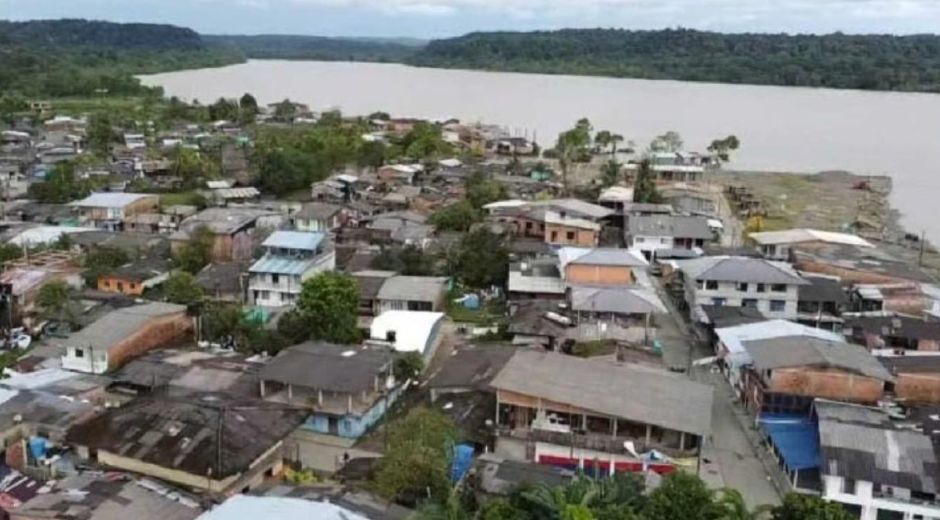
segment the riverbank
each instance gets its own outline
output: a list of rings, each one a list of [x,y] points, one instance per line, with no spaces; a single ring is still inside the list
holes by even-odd
[[[889,253],[912,264],[919,264],[933,276],[940,279],[940,255],[932,245],[918,234],[905,229],[901,222],[902,212],[890,203],[893,181],[889,176],[858,175],[843,171],[829,171],[811,175],[784,172],[720,171],[714,174],[713,180],[726,188],[732,186],[745,188],[760,201],[766,214],[761,223],[761,229],[767,231],[795,228],[812,228],[825,230],[853,232],[871,241],[875,241]]]

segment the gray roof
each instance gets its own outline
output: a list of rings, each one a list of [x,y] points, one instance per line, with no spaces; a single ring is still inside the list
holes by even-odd
[[[301,210],[297,212],[293,215],[294,218],[305,219],[324,220],[332,217],[342,210],[342,206],[338,205],[320,202],[305,203]]]
[[[667,310],[655,292],[647,289],[594,287],[573,286],[570,295],[571,309],[575,311],[597,312],[601,313],[636,314],[665,313]]]
[[[437,302],[446,290],[448,278],[444,277],[402,276],[395,276],[386,279],[379,290],[376,297],[380,300],[395,300]]]
[[[558,211],[562,211],[593,220],[601,219],[614,214],[615,212],[609,208],[578,199],[570,198],[531,202],[527,204],[530,206],[545,206]]]
[[[290,347],[284,350],[261,370],[259,378],[266,381],[272,381],[304,387],[343,393],[355,393],[375,390],[376,379],[387,367],[390,361],[390,355],[388,351],[377,349],[368,349],[355,346],[345,346],[319,342],[308,342]]]
[[[694,382],[672,373],[627,364],[619,365],[607,362],[580,358],[563,354],[524,349],[517,351],[492,382],[493,388],[541,398],[578,407],[601,414],[679,431],[704,435],[711,431],[711,419],[713,391],[710,386]]]
[[[114,208],[117,207],[121,208],[128,205],[143,199],[150,198],[156,198],[158,195],[137,193],[109,192],[101,192],[97,193],[93,193],[81,200],[70,203],[70,205],[80,207]]]
[[[371,300],[376,299],[382,287],[388,279],[395,276],[395,272],[391,271],[359,271],[352,274],[358,284],[360,299]]]
[[[842,342],[829,341],[821,338],[802,336],[784,336],[767,339],[742,342],[757,370],[800,367],[821,367],[841,369],[884,381],[894,381],[893,376],[863,347]]]
[[[815,276],[807,276],[804,278],[809,284],[799,288],[798,297],[800,301],[813,302],[834,302],[841,305],[847,303],[848,297],[839,280]]]
[[[251,400],[236,400],[217,394],[192,394],[184,397],[152,397],[138,398],[120,408],[111,409],[70,429],[66,440],[72,444],[106,451],[165,468],[170,468],[205,477],[211,469],[214,479],[223,479],[247,471],[253,463],[298,427],[308,414],[301,410],[281,405]]]
[[[78,347],[91,346],[98,350],[109,350],[130,335],[136,332],[148,322],[153,319],[169,315],[186,313],[186,306],[159,302],[151,302],[146,304],[118,309],[109,313],[68,338],[67,344]]]
[[[441,367],[431,374],[428,380],[428,386],[432,388],[460,387],[482,390],[489,390],[489,384],[492,379],[506,364],[516,351],[515,347],[504,345],[467,345],[454,350],[453,354],[446,359]]]
[[[592,265],[615,266],[643,267],[648,265],[648,262],[637,252],[628,249],[620,248],[592,248],[594,249],[571,247],[564,247],[559,252],[559,258],[565,266],[570,265]]]
[[[208,208],[186,219],[181,223],[178,231],[171,235],[171,239],[188,239],[190,234],[203,225],[216,234],[231,234],[253,223],[260,217],[270,215],[278,215],[278,212],[259,208],[239,207],[232,208]]]
[[[708,239],[713,238],[713,233],[708,224],[707,217],[675,215],[637,215],[627,217],[627,234],[634,236],[668,236],[681,238]]]
[[[822,460],[821,473],[934,494],[940,492],[940,468],[930,436],[922,432],[908,429],[899,429],[893,426],[885,413],[876,409],[828,401],[817,400],[815,406],[819,422],[820,449]]]
[[[283,231],[279,230],[271,234],[262,244],[262,246],[272,248],[313,251],[316,251],[318,247],[325,237],[324,233],[312,232],[290,231]]]
[[[677,262],[681,270],[687,274],[689,278],[697,280],[707,280],[732,282],[805,285],[809,284],[786,262],[776,262],[762,259],[734,256],[710,256],[688,260],[682,260]]]

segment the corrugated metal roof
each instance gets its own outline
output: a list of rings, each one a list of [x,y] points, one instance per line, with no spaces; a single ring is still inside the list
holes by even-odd
[[[313,232],[287,231],[275,231],[261,244],[265,247],[288,249],[315,251],[324,238],[323,233]]]
[[[282,256],[274,255],[266,255],[257,261],[249,268],[249,272],[254,273],[269,273],[300,276],[313,268],[316,263],[316,259],[294,259]]]
[[[597,248],[563,247],[557,252],[562,271],[570,264],[576,264],[636,267],[643,267],[648,266],[648,262],[643,258],[641,253],[627,249],[617,248]]]
[[[779,368],[818,367],[840,369],[884,381],[893,381],[894,377],[863,346],[851,345],[842,341],[834,341],[802,336],[786,336],[759,340],[747,341],[743,343],[757,370],[771,370]]]
[[[107,208],[122,207],[148,197],[157,197],[157,195],[150,194],[132,193],[102,192],[97,193],[93,193],[84,199],[70,203],[70,205],[80,207],[103,207]]]
[[[146,304],[119,309],[111,312],[68,338],[67,344],[77,347],[93,346],[96,350],[109,350],[128,336],[136,331],[150,320],[157,317],[186,312],[186,306],[159,302],[151,302]]]
[[[761,259],[736,256],[710,256],[688,260],[681,260],[677,262],[681,270],[687,274],[691,279],[733,282],[804,285],[809,283],[799,276],[789,263],[777,262]]]
[[[850,245],[869,248],[874,247],[871,243],[855,235],[850,234],[810,229],[794,229],[753,233],[747,236],[758,243],[763,245],[780,244],[791,244],[807,242],[824,242],[828,243]]]
[[[259,497],[244,495],[235,495],[214,509],[199,516],[196,520],[256,520],[264,518],[275,518],[279,520],[368,520],[362,516],[328,502],[318,502],[297,498],[273,497]]]
[[[663,313],[668,311],[654,291],[645,289],[619,288],[572,287],[571,298],[572,310],[579,311],[605,313],[636,314]]]

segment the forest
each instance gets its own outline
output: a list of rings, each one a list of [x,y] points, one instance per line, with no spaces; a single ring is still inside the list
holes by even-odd
[[[63,20],[17,22],[0,21],[0,92],[35,97],[89,96],[106,93],[110,95],[140,95],[150,92],[135,79],[133,75],[183,69],[225,65],[243,61],[244,57],[237,49],[207,45],[200,35],[191,30],[167,25],[139,24],[123,24],[69,19]]]
[[[726,34],[684,29],[653,31],[635,31],[616,29],[567,29],[556,31],[514,32],[481,32],[448,39],[433,40],[408,59],[408,63],[418,66],[540,73],[602,76],[768,85],[935,92],[940,91],[940,36],[847,35]]]
[[[212,45],[234,48],[250,59],[269,59],[339,61],[395,62],[404,61],[426,42],[421,40],[401,39],[335,38],[312,36],[280,35],[226,36],[203,36],[204,41]]]

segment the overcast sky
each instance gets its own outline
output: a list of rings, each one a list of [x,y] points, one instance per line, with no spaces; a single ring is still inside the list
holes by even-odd
[[[940,27],[940,0],[0,0],[0,17],[10,19],[77,17],[118,21],[159,22],[187,26],[204,33],[230,33],[251,34],[270,33],[326,35],[431,37],[456,35],[476,30],[522,30],[585,27],[661,28],[678,26],[732,32],[793,32],[910,33],[937,32]]]

